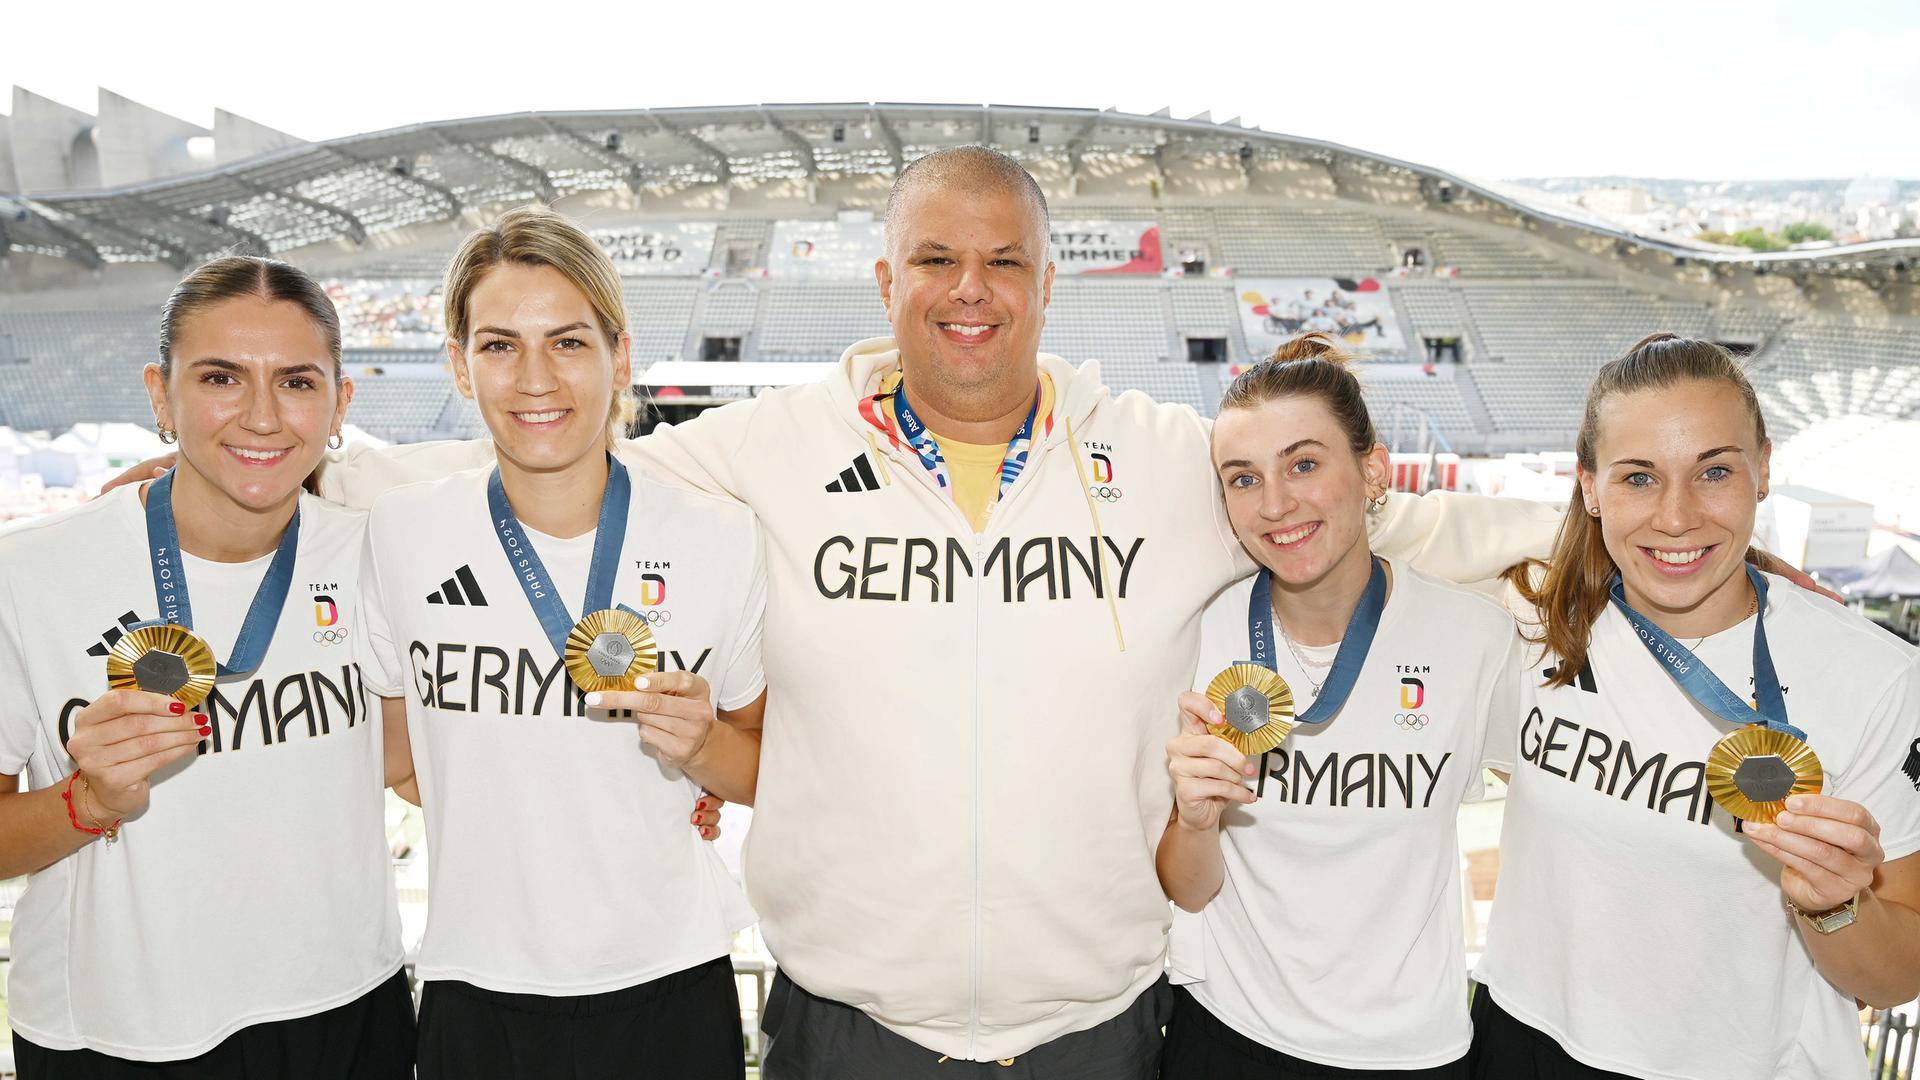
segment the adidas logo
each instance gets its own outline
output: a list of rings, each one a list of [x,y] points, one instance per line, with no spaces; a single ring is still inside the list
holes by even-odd
[[[824,489],[830,493],[854,493],[877,490],[881,486],[866,455],[856,455],[850,467],[842,469],[837,479],[826,484]]]
[[[1590,693],[1598,694],[1596,681],[1592,671],[1591,660],[1575,675],[1575,684],[1580,690]],[[1543,676],[1548,679],[1554,678],[1557,671],[1557,666],[1550,666],[1542,670]]]
[[[119,617],[117,626],[111,628],[102,635],[102,640],[89,647],[86,651],[88,655],[101,658],[107,657],[112,647],[124,636],[125,630],[140,621],[136,613],[129,611]]]
[[[427,603],[437,605],[474,606],[487,606],[487,602],[471,570],[470,565],[462,565],[456,572],[455,576],[446,580],[439,590],[428,595]]]

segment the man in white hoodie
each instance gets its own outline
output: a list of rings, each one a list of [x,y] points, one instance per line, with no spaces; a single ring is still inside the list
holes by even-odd
[[[762,649],[770,690],[755,816],[745,853],[748,890],[781,970],[765,1015],[769,1080],[953,1077],[1152,1077],[1168,1000],[1161,968],[1171,914],[1154,875],[1154,849],[1172,806],[1162,746],[1178,726],[1173,704],[1196,664],[1200,612],[1218,590],[1250,569],[1219,502],[1204,420],[1189,408],[1106,390],[1092,361],[1077,368],[1037,350],[1053,275],[1045,197],[1017,162],[988,148],[966,147],[929,154],[901,173],[889,201],[887,251],[875,271],[895,336],[853,344],[829,380],[769,392],[620,446],[631,465],[748,503],[764,531],[769,589]],[[1559,515],[1510,500],[1397,496],[1373,524],[1373,548],[1455,581],[1487,580],[1524,555],[1544,555]],[[357,506],[394,484],[488,462],[484,442],[352,452],[326,469],[322,493]]]

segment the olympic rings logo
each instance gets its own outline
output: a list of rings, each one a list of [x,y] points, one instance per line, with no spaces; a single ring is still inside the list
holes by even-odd
[[[1110,503],[1119,501],[1122,496],[1122,491],[1118,486],[1104,485],[1090,485],[1087,489],[1089,495],[1102,501]]]
[[[1427,714],[1409,713],[1400,713],[1395,715],[1394,721],[1395,725],[1409,731],[1418,731],[1429,725],[1430,720]]]
[[[670,611],[663,609],[651,609],[641,613],[643,618],[652,626],[658,626],[669,622],[671,618]]]
[[[333,645],[341,643],[347,639],[349,632],[346,627],[318,630],[313,633],[313,640],[317,643],[328,645]]]

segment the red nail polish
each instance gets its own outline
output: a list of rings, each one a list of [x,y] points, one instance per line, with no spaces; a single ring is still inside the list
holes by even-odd
[[[177,715],[181,715],[185,713],[186,707],[184,703],[176,700],[169,703],[169,709],[172,714]]]
[[[210,735],[212,731],[211,726],[204,725],[199,727],[198,734],[202,737],[206,737]]]

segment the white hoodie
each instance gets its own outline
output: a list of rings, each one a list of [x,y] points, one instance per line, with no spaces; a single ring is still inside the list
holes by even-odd
[[[646,471],[746,501],[764,528],[769,581],[763,656],[770,694],[755,817],[745,852],[747,885],[771,950],[792,980],[813,993],[858,1007],[886,1027],[937,1053],[970,1060],[1003,1059],[1116,1016],[1161,974],[1170,916],[1152,861],[1172,804],[1162,745],[1177,728],[1174,699],[1192,680],[1202,611],[1216,592],[1252,568],[1230,531],[1210,461],[1207,423],[1189,408],[1106,390],[1095,366],[1038,358],[1056,388],[1054,419],[979,535],[906,448],[894,449],[860,417],[857,406],[899,362],[891,340],[858,342],[827,381],[772,391],[621,446],[622,457]],[[1374,548],[1453,581],[1485,581],[1524,555],[1544,555],[1560,515],[1536,504],[1457,496],[1395,499],[1374,528]],[[357,506],[391,485],[485,462],[483,444],[429,444],[353,453],[326,469],[322,490]]]

